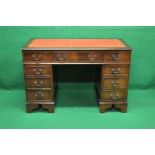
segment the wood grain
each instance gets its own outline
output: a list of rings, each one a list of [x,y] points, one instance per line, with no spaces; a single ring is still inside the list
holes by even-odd
[[[109,109],[114,108],[122,111],[123,112],[127,112],[127,104],[129,76],[130,71],[131,53],[131,49],[123,40],[119,39],[34,39],[29,42],[27,46],[22,49],[23,55],[24,72],[26,88],[27,112],[31,112],[39,107],[47,110],[50,112],[54,112],[54,104],[48,104],[50,103],[54,103],[55,90],[54,85],[55,82],[53,76],[52,64],[89,64],[91,65],[96,64],[100,64],[102,67],[100,75],[101,79],[98,83],[99,87],[97,91],[98,97],[97,99],[99,103],[100,112],[104,112]]]

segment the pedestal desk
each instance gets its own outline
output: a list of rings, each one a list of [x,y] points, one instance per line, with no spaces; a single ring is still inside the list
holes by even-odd
[[[104,112],[111,108],[115,108],[120,110],[123,112],[127,112],[127,106],[128,86],[130,66],[131,49],[123,40],[119,39],[32,39],[26,46],[22,48],[23,59],[25,80],[26,90],[26,106],[27,112],[31,112],[35,109],[40,108],[46,109],[50,112],[54,112],[56,83],[53,79],[53,70],[52,72],[53,65],[66,64],[70,65],[75,64],[87,64],[92,65],[97,64],[101,65],[101,69],[100,82],[96,84],[97,101],[99,106],[100,112]]]

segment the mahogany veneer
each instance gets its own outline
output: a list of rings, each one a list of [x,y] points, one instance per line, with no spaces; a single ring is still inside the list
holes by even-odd
[[[50,112],[54,112],[55,90],[53,78],[52,64],[58,64],[88,64],[92,65],[95,64],[99,64],[102,66],[101,73],[101,78],[100,82],[96,85],[96,89],[98,96],[98,100],[100,112],[104,112],[109,109],[113,108],[121,110],[123,112],[127,112],[127,106],[128,86],[130,66],[131,54],[131,49],[123,40],[119,39],[32,39],[26,46],[22,48],[24,69],[25,80],[26,88],[26,97],[27,105],[26,103],[27,112],[31,112],[35,109],[41,108],[46,109]]]

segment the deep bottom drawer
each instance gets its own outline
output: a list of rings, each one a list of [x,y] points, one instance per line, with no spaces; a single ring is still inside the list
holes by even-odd
[[[101,97],[101,101],[105,100],[106,101],[122,101],[123,99],[123,101],[126,100],[127,100],[127,96],[128,92],[126,91],[102,91],[101,94],[100,99]]]
[[[27,93],[26,91],[27,95],[27,101],[53,101],[53,91],[50,89],[27,89]]]

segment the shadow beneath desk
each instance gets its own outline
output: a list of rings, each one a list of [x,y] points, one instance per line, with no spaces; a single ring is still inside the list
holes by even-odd
[[[101,65],[96,65],[92,64],[94,65],[53,65],[54,79],[55,82],[57,83],[55,103],[56,107],[95,107],[99,106],[97,104],[96,91],[94,86],[96,82],[99,82],[101,77]]]
[[[78,89],[70,89],[68,85],[68,89],[62,90],[61,89],[59,85],[58,85],[57,89],[56,98],[56,107],[96,107],[98,106],[97,103],[96,93],[94,85],[92,85],[91,89],[84,89],[85,84],[83,84],[83,89],[81,86],[81,90],[78,85],[77,88]],[[76,87],[75,85],[74,87]]]

